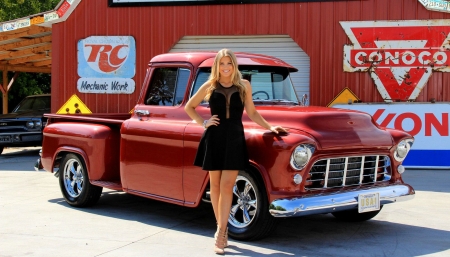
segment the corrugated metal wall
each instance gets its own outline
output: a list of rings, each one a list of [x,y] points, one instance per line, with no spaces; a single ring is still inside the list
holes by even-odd
[[[364,102],[381,102],[382,99],[368,73],[343,73],[343,45],[351,43],[338,21],[386,20],[449,19],[450,14],[426,10],[417,0],[372,0],[325,2],[233,5],[138,7],[107,7],[107,0],[83,0],[67,20],[53,26],[52,112],[57,111],[71,95],[77,94],[93,112],[129,112],[136,102],[143,82],[148,61],[155,55],[167,52],[184,36],[219,35],[289,35],[309,55],[311,64],[310,87],[310,104],[326,106],[343,88],[348,87]],[[135,37],[137,50],[136,71],[136,92],[130,95],[115,95],[81,94],[76,89],[77,76],[76,47],[78,40],[94,35],[102,36],[130,35]],[[429,101],[432,97],[439,101],[450,101],[449,81],[450,74],[442,72],[434,72],[429,81],[416,101]]]
[[[250,52],[258,54],[270,55],[280,59],[297,68],[299,71],[291,74],[291,78],[298,96],[300,99],[305,93],[309,98],[310,92],[309,90],[310,64],[309,56],[287,35],[257,35],[247,36],[235,35],[229,36],[184,36],[169,52],[181,52],[205,50],[217,51],[224,48],[232,49],[236,52]]]

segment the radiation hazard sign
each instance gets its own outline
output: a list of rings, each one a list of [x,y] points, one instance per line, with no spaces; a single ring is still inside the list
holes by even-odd
[[[69,99],[57,112],[57,114],[90,114],[92,113],[86,105],[82,102],[78,96],[74,94]]]

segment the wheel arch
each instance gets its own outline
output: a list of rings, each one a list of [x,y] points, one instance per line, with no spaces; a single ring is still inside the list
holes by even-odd
[[[247,167],[247,171],[251,173],[256,178],[263,188],[264,188],[267,199],[271,199],[270,198],[269,192],[271,191],[271,186],[270,179],[268,174],[264,168],[253,161],[250,161],[250,164],[248,169]]]
[[[52,167],[60,169],[61,160],[68,154],[71,153],[75,154],[81,158],[84,163],[86,167],[86,172],[90,175],[91,175],[90,170],[89,160],[86,153],[81,149],[79,148],[67,146],[60,146],[55,152],[54,156],[52,160]]]

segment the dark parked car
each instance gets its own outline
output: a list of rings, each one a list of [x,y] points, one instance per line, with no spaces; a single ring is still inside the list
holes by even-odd
[[[0,155],[5,147],[38,146],[42,146],[42,132],[47,119],[43,117],[43,114],[50,112],[50,97],[49,93],[44,95],[37,95],[29,96],[22,100],[11,113],[0,115]]]

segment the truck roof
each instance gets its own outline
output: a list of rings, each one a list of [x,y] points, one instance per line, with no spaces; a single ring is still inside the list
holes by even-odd
[[[199,52],[186,52],[168,53],[155,56],[151,59],[150,63],[167,62],[188,62],[192,64],[197,67],[211,67],[214,61],[214,57],[216,56],[217,52],[213,51],[203,51]],[[282,60],[274,57],[265,55],[248,53],[240,52],[236,52],[235,54],[238,61],[238,65],[260,65],[265,66],[284,67],[288,68],[290,72],[294,72],[298,71],[298,69],[288,64]]]

